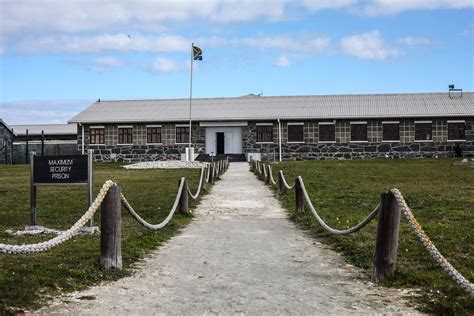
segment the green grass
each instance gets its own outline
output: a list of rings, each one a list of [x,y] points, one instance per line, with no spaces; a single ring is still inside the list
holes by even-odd
[[[105,271],[99,267],[99,236],[78,236],[51,250],[43,253],[20,255],[8,255],[0,254],[0,314],[11,312],[14,308],[27,309],[38,308],[54,295],[81,289],[104,280],[114,280],[130,274],[133,269],[132,264],[151,250],[155,248],[171,237],[192,220],[192,215],[177,214],[164,229],[156,231],[149,230],[140,226],[122,207],[122,252],[124,269],[120,271]],[[130,203],[143,218],[152,223],[158,223],[166,217],[175,199],[180,177],[188,178],[191,190],[195,193],[199,179],[199,169],[158,170],[128,170],[121,168],[122,164],[97,164],[95,170],[94,197],[105,180],[111,179],[118,183]],[[29,166],[8,166],[0,165],[0,243],[16,244],[37,242],[49,239],[52,235],[34,236],[12,236],[4,232],[6,229],[21,228],[29,224]],[[87,210],[86,187],[64,186],[60,187],[37,187],[38,224],[57,229],[67,229]],[[95,223],[100,224],[100,209],[95,216]],[[190,208],[195,207],[196,203],[190,200]]]
[[[341,229],[349,228],[364,218],[379,203],[380,194],[394,187],[399,188],[425,231],[444,256],[451,262],[454,267],[470,281],[474,283],[474,167],[453,165],[454,159],[424,159],[420,160],[371,160],[349,161],[312,161],[282,162],[272,166],[275,180],[279,169],[283,170],[288,183],[293,183],[295,177],[301,175],[312,201],[325,221],[331,226]],[[440,266],[435,263],[412,232],[411,228],[403,217],[401,225],[396,272],[393,280],[386,282],[386,286],[420,288],[420,295],[417,299],[424,311],[439,314],[474,314],[474,298],[470,296],[447,276]],[[316,237],[322,239],[344,254],[347,261],[371,273],[377,220],[373,221],[361,231],[347,236],[331,236],[323,231],[307,208],[304,215],[295,215],[294,190],[284,194],[281,200],[293,220]]]

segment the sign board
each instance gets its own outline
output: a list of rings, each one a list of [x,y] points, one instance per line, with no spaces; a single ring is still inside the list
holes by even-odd
[[[34,156],[33,184],[77,184],[81,183],[86,184],[88,183],[88,157],[84,155],[85,156],[62,155],[64,156]]]

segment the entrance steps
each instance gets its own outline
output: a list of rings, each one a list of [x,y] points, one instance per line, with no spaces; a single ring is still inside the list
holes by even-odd
[[[212,157],[208,154],[199,154],[199,156],[195,158],[196,161],[207,162],[211,162],[213,159],[214,161],[221,160],[225,160],[228,158],[230,163],[231,162],[245,162],[246,160],[245,155],[243,154],[217,154],[216,156]]]

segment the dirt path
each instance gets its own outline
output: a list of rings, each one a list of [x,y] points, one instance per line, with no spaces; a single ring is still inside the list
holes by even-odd
[[[290,222],[272,192],[251,174],[246,163],[232,163],[224,177],[202,201],[196,212],[196,220],[180,234],[140,263],[136,275],[103,285],[67,297],[68,302],[59,302],[38,312],[42,313],[103,314],[320,314],[414,313],[415,311],[407,306],[401,291],[374,286],[365,281],[360,281],[360,273],[353,267],[344,263],[338,254],[307,236]],[[92,296],[95,300],[79,300],[80,296]]]

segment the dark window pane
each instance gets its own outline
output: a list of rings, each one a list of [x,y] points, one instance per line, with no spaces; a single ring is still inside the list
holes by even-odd
[[[176,127],[176,143],[185,143],[189,142],[189,127]]]
[[[103,128],[91,128],[90,131],[90,144],[104,144],[105,142],[105,129]]]
[[[147,143],[161,143],[161,128],[159,127],[148,127],[147,130]]]
[[[448,140],[464,140],[465,138],[465,123],[448,123]]]
[[[304,140],[303,125],[288,125],[288,142],[303,142]]]
[[[383,140],[386,141],[398,141],[400,140],[399,133],[399,124],[397,123],[391,123],[389,124],[383,124]]]
[[[415,140],[423,141],[424,140],[432,140],[432,123],[415,123]]]
[[[118,143],[121,144],[131,144],[133,143],[132,138],[132,128],[118,128]]]
[[[351,141],[367,141],[367,124],[351,124]]]
[[[271,125],[264,125],[260,126],[257,126],[257,142],[273,142],[273,126]]]
[[[334,142],[335,140],[335,125],[333,124],[326,124],[322,125],[319,125],[319,141],[322,142]]]

